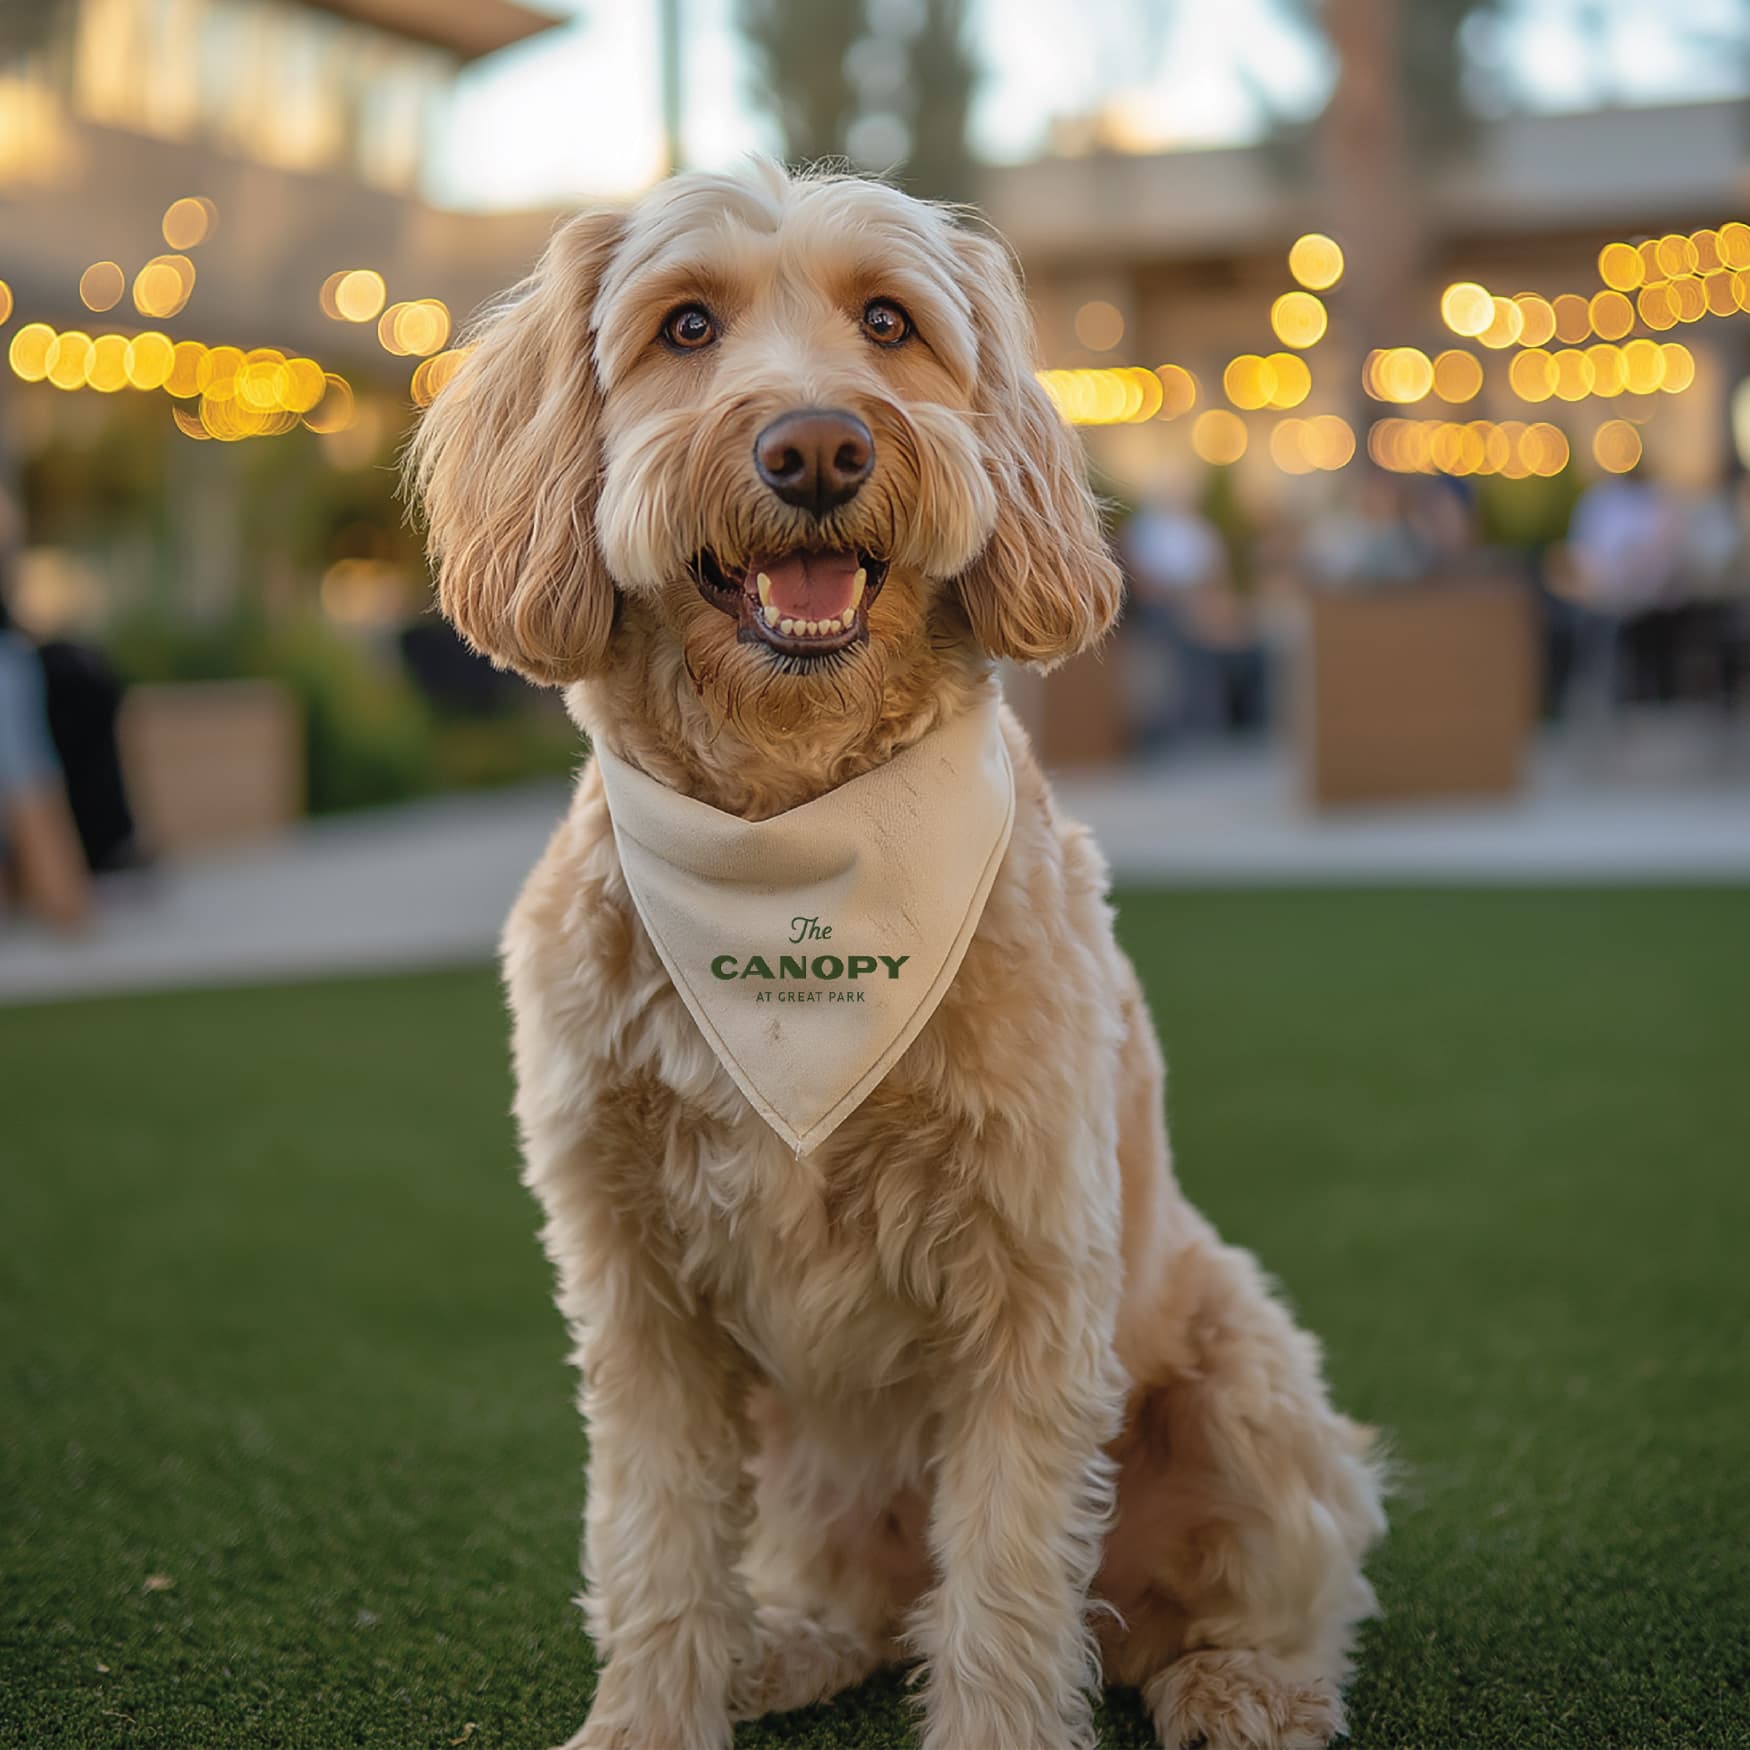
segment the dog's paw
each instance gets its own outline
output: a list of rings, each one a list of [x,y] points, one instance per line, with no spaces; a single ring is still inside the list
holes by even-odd
[[[864,1637],[825,1624],[800,1610],[766,1604],[757,1611],[755,1646],[731,1679],[730,1708],[732,1719],[755,1719],[769,1713],[786,1712],[825,1701],[866,1678],[879,1664],[879,1651]]]
[[[1207,1650],[1187,1654],[1148,1681],[1142,1692],[1165,1750],[1199,1746],[1204,1750],[1322,1750],[1344,1731],[1344,1714],[1338,1690],[1328,1679],[1294,1677],[1281,1662],[1259,1652]]]

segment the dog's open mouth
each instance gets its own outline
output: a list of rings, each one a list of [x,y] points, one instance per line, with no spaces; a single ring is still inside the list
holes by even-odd
[[[888,562],[856,549],[799,549],[756,556],[744,569],[732,568],[707,550],[695,559],[692,573],[703,598],[737,620],[740,640],[763,643],[786,657],[806,659],[832,655],[868,638],[866,612],[885,579]]]

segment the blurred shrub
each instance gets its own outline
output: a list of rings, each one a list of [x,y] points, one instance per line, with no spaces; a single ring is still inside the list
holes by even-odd
[[[286,686],[299,703],[304,723],[309,808],[316,814],[406,799],[438,787],[435,723],[397,666],[375,662],[367,651],[308,615],[272,624],[255,616],[239,616],[216,624],[190,625],[156,617],[125,624],[110,639],[110,654],[129,681],[175,683],[236,678],[272,679]]]
[[[110,655],[127,680],[143,683],[181,683],[242,678],[272,679],[287,687],[298,702],[304,722],[309,811],[327,813],[405,800],[436,791],[489,787],[572,772],[584,745],[554,694],[522,689],[486,715],[433,707],[414,686],[393,649],[379,650],[339,632],[313,613],[275,620],[248,613],[201,626],[156,615],[136,619],[118,628],[107,643]]]

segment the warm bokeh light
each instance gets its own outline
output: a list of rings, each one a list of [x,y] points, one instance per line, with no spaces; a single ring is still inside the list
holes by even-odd
[[[1607,290],[1595,295],[1589,302],[1589,322],[1592,332],[1607,341],[1620,340],[1630,333],[1635,323],[1635,309],[1627,296],[1619,290]]]
[[[387,351],[400,356],[427,356],[441,349],[449,338],[451,327],[450,311],[440,299],[425,299],[391,305],[381,316],[378,323],[379,341]]]
[[[1656,331],[1662,331],[1675,325],[1677,319],[1668,284],[1661,282],[1642,287],[1636,299],[1639,319],[1648,327]]]
[[[1509,383],[1514,393],[1522,399],[1533,403],[1548,400],[1555,391],[1557,373],[1554,358],[1543,349],[1530,349],[1516,356],[1509,365]]]
[[[411,382],[411,393],[416,404],[422,407],[428,406],[456,375],[471,348],[459,348],[446,351],[424,360],[414,371]],[[1161,377],[1167,370],[1178,370],[1177,366],[1162,367]],[[1168,416],[1165,412],[1163,388],[1162,416]]]
[[[1234,406],[1249,411],[1261,409],[1269,402],[1275,390],[1276,380],[1274,368],[1267,360],[1257,354],[1242,354],[1231,360],[1223,372],[1223,390]]]
[[[75,330],[57,334],[51,342],[47,351],[45,374],[47,381],[64,390],[74,390],[84,386],[92,349],[92,339],[84,332]]]
[[[185,255],[159,255],[147,263],[136,276],[133,287],[133,300],[137,310],[144,315],[161,320],[176,316],[187,303],[195,284],[195,268]]]
[[[1295,353],[1277,352],[1268,356],[1264,361],[1273,373],[1274,385],[1266,405],[1277,410],[1288,410],[1299,406],[1307,399],[1312,387],[1311,371],[1305,360]]]
[[[1363,386],[1373,398],[1407,405],[1425,398],[1434,387],[1434,365],[1426,354],[1414,347],[1399,347],[1378,351],[1370,355],[1364,365]]]
[[[1104,369],[1049,370],[1039,373],[1039,382],[1067,422],[1078,425],[1139,424],[1158,415],[1163,408],[1166,393],[1160,375],[1141,366]]]
[[[1571,457],[1566,436],[1554,425],[1478,420],[1463,422],[1393,418],[1375,422],[1368,435],[1368,453],[1379,466],[1395,472],[1440,473],[1458,476],[1495,475],[1518,480],[1533,474],[1549,477],[1562,472]]]
[[[304,424],[313,431],[320,433],[334,433],[348,429],[353,423],[356,416],[355,399],[350,384],[342,377],[334,373],[327,373],[325,377],[325,393],[314,409],[303,416]]]
[[[1305,290],[1281,294],[1271,306],[1270,321],[1273,332],[1284,345],[1298,349],[1313,347],[1326,333],[1328,322],[1326,310],[1320,299]]]
[[[94,263],[85,269],[79,281],[79,296],[86,307],[96,312],[108,311],[120,300],[126,289],[126,278],[118,263],[106,260]]]
[[[1704,276],[1702,287],[1708,313],[1718,316],[1727,316],[1735,313],[1741,305],[1733,275],[1728,271],[1722,269]]]
[[[1502,350],[1515,344],[1520,340],[1524,323],[1523,313],[1516,301],[1497,296],[1491,299],[1493,313],[1489,323],[1476,338],[1484,346],[1494,350]]]
[[[1642,455],[1642,443],[1639,432],[1631,422],[1621,419],[1613,419],[1601,423],[1593,437],[1593,455],[1600,468],[1612,474],[1627,473],[1637,465]]]
[[[1433,391],[1440,399],[1449,403],[1462,403],[1473,399],[1482,388],[1484,374],[1481,363],[1473,354],[1459,349],[1450,349],[1440,353],[1433,362]]]
[[[204,197],[183,197],[173,202],[163,215],[161,229],[165,242],[174,250],[180,251],[198,246],[209,238],[217,224],[217,209],[215,203]]]
[[[342,273],[334,283],[332,297],[336,313],[340,319],[359,324],[375,321],[383,308],[386,297],[386,287],[382,276],[373,270],[356,269]]]
[[[1469,337],[1479,337],[1490,325],[1495,318],[1494,300],[1485,288],[1476,282],[1464,281],[1451,284],[1443,292],[1440,305],[1442,320],[1454,333]]]
[[[1638,251],[1627,242],[1611,242],[1604,246],[1598,257],[1598,271],[1600,279],[1606,287],[1622,292],[1629,292],[1640,286],[1645,278],[1645,265]]]
[[[210,439],[210,434],[202,424],[198,410],[177,406],[172,406],[172,417],[177,429],[187,436],[197,440],[206,441]]]
[[[1192,445],[1197,456],[1206,463],[1219,466],[1230,465],[1242,459],[1247,447],[1247,433],[1245,425],[1238,415],[1225,409],[1210,409],[1199,415],[1192,428]]]
[[[1658,391],[1663,382],[1666,366],[1661,344],[1646,338],[1636,338],[1622,347],[1624,384],[1630,394],[1647,395]]]
[[[1611,398],[1621,394],[1626,386],[1624,358],[1620,348],[1610,343],[1598,343],[1586,349],[1586,356],[1593,374],[1593,393],[1599,397]]]
[[[1343,253],[1339,245],[1329,236],[1319,233],[1307,233],[1295,241],[1288,254],[1288,264],[1291,274],[1300,285],[1314,292],[1327,291],[1341,279],[1345,265]]]
[[[1690,387],[1695,380],[1696,366],[1693,354],[1682,343],[1663,343],[1660,349],[1664,367],[1660,388],[1668,393],[1680,393]]]
[[[1689,237],[1678,234],[1669,234],[1659,240],[1656,246],[1656,257],[1663,276],[1672,279],[1695,272],[1698,259],[1694,244]]]
[[[4,280],[0,278],[0,326],[10,319],[14,304],[13,295],[9,284]]]
[[[1165,364],[1157,368],[1156,374],[1162,385],[1163,399],[1159,417],[1163,419],[1177,418],[1189,412],[1196,404],[1198,393],[1197,379],[1191,372],[1176,364]]]
[[[1588,300],[1575,294],[1561,294],[1552,301],[1555,324],[1555,337],[1567,346],[1576,346],[1591,337],[1591,308]]]
[[[1522,292],[1515,295],[1514,302],[1520,308],[1522,325],[1518,343],[1533,348],[1543,346],[1555,337],[1555,317],[1553,308],[1549,301],[1536,293]]]
[[[1556,397],[1565,401],[1577,401],[1591,394],[1594,386],[1594,373],[1592,363],[1584,352],[1566,347],[1554,355],[1555,376],[1554,393]]]
[[[326,379],[321,367],[315,360],[300,356],[287,360],[284,367],[285,384],[279,403],[288,411],[302,415],[314,408],[323,397],[327,387]]]
[[[244,366],[245,354],[234,346],[222,345],[205,351],[198,364],[196,374],[199,391],[204,401],[222,401],[231,399],[236,394],[238,374]]]
[[[1077,310],[1074,320],[1074,332],[1079,343],[1091,351],[1102,352],[1110,351],[1120,344],[1125,334],[1125,321],[1122,312],[1114,305],[1104,300],[1089,300]]]
[[[117,333],[106,333],[95,338],[85,366],[85,380],[89,387],[103,393],[115,393],[127,386],[127,338]]]
[[[148,391],[163,388],[169,379],[175,358],[175,349],[168,336],[156,331],[145,331],[128,342],[124,362],[125,373],[129,384],[137,390]]]
[[[164,383],[165,392],[178,399],[189,399],[200,393],[200,373],[207,349],[199,341],[185,340],[175,344],[170,372]]]
[[[1669,293],[1673,308],[1679,321],[1694,323],[1707,313],[1706,294],[1700,282],[1693,278],[1687,277],[1670,282]]]
[[[9,349],[9,362],[12,370],[24,382],[41,382],[47,374],[49,353],[56,339],[55,331],[48,324],[32,323],[22,327],[14,334]]]
[[[1750,226],[1736,220],[1720,227],[1717,233],[1717,248],[1722,264],[1731,269],[1750,268]]]

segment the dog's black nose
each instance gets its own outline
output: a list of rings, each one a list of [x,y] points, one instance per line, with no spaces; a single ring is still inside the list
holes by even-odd
[[[819,518],[851,500],[870,476],[874,463],[874,439],[864,422],[849,412],[836,409],[806,409],[784,415],[767,426],[757,437],[754,448],[755,466],[762,480],[786,503],[807,510]]]

